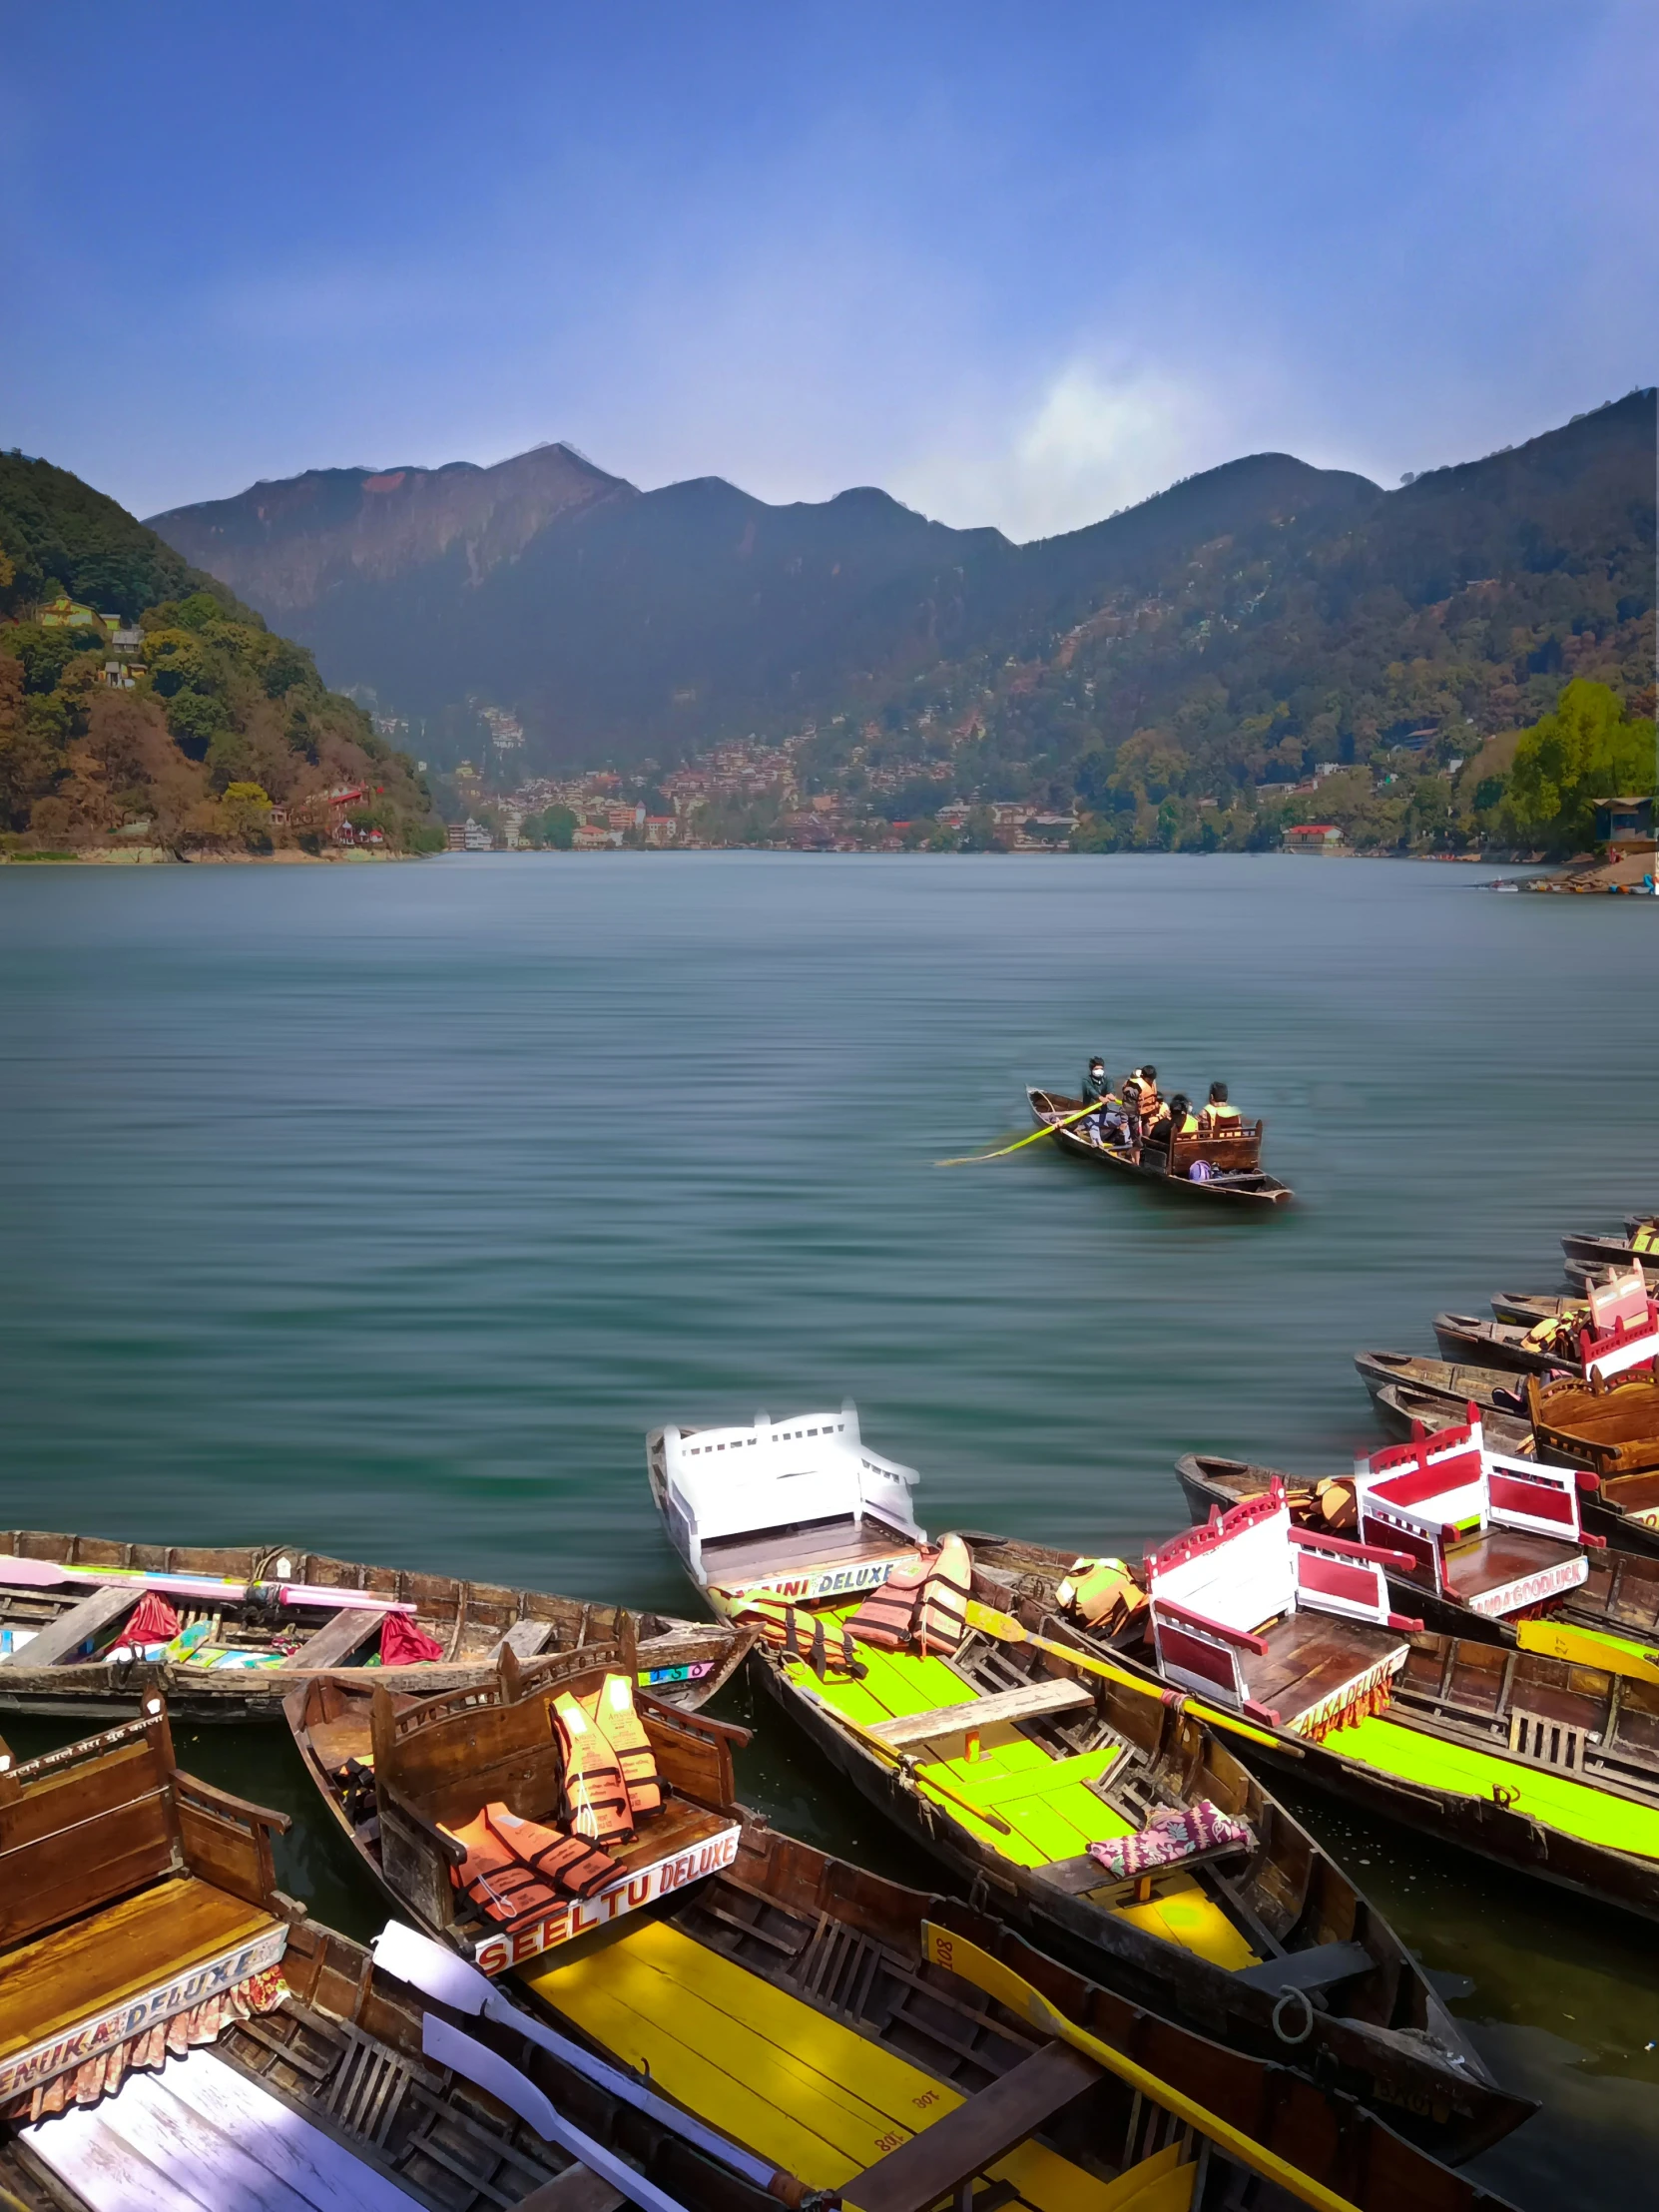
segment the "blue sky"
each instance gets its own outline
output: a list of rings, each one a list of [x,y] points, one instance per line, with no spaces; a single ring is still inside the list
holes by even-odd
[[[717,472],[770,499],[815,498],[870,481],[953,523],[995,522],[1020,538],[1078,525],[1236,453],[1277,447],[1384,480],[1518,440],[1654,377],[1659,349],[1659,231],[1651,121],[1659,78],[1659,10],[1648,0],[1232,0],[1184,5],[379,5],[92,6],[10,11],[0,51],[0,440],[69,465],[143,514],[317,465],[489,461],[556,436],[644,486]]]

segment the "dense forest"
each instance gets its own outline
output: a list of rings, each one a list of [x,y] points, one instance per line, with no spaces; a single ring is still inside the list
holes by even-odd
[[[114,502],[51,463],[0,453],[0,843],[16,857],[40,851],[117,851],[137,841],[181,854],[222,855],[362,848],[417,852],[442,846],[425,789],[406,759],[383,743],[359,707],[324,688],[308,652],[274,633],[222,583],[200,572]]]

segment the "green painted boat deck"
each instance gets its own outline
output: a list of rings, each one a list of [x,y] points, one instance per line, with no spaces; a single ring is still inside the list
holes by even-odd
[[[1490,1799],[1495,1784],[1514,1792],[1511,1810],[1588,1844],[1659,1859],[1659,1808],[1641,1805],[1561,1774],[1518,1763],[1496,1753],[1454,1743],[1385,1717],[1371,1717],[1326,1737],[1325,1751],[1399,1779],[1465,1797]]]
[[[979,1757],[917,1762],[914,1779],[920,1792],[976,1842],[1021,1868],[1032,1868],[1082,1855],[1091,1843],[1131,1835],[1134,1827],[1086,1785],[1109,1774],[1123,1754],[1116,1745],[1062,1759],[1006,1723],[985,1730]],[[822,1682],[806,1662],[785,1658],[783,1670],[794,1688],[867,1729],[885,1720],[972,1701],[982,1693],[942,1658],[887,1652],[860,1644],[858,1650],[869,1671],[861,1681],[831,1674]],[[1257,1955],[1193,1877],[1176,1869],[1160,1876],[1155,1894],[1146,1904],[1111,1907],[1118,1918],[1232,1969],[1255,1962]],[[974,1816],[973,1807],[993,1812],[1009,1826],[1007,1835]],[[857,1608],[849,1605],[830,1617],[844,1618]]]

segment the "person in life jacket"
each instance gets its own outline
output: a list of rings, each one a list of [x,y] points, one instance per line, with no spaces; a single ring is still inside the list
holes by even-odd
[[[1200,1133],[1206,1136],[1229,1133],[1240,1127],[1239,1111],[1229,1103],[1228,1086],[1223,1082],[1215,1082],[1210,1086],[1208,1102],[1199,1115]]]
[[[1148,1603],[1144,1592],[1124,1560],[1114,1558],[1079,1558],[1056,1589],[1056,1600],[1062,1608],[1074,1611],[1087,1626],[1109,1636],[1117,1634]]]
[[[1148,1064],[1132,1071],[1124,1083],[1122,1097],[1132,1136],[1143,1141],[1165,1110],[1157,1088],[1157,1071],[1154,1065]]]
[[[924,1658],[931,1653],[954,1654],[966,1633],[966,1606],[972,1590],[972,1559],[967,1546],[961,1537],[952,1533],[944,1537],[925,1575],[915,1616],[915,1632],[920,1653]]]
[[[928,1568],[926,1556],[913,1561],[892,1567],[883,1582],[870,1592],[845,1624],[853,1638],[881,1649],[896,1650],[909,1646],[913,1621]]]
[[[647,1729],[635,1706],[632,1680],[624,1673],[607,1674],[599,1691],[578,1701],[615,1751],[627,1792],[629,1812],[636,1822],[661,1810],[663,1796],[653,1749]]]
[[[618,1754],[585,1705],[568,1690],[555,1699],[552,1718],[562,1752],[563,1774],[561,1817],[569,1831],[596,1844],[613,1845],[627,1841],[634,1832],[629,1795]]]
[[[558,1903],[561,1894],[590,1897],[616,1879],[617,1870],[607,1855],[585,1842],[512,1814],[503,1801],[487,1804],[473,1820],[450,1829],[440,1824],[441,1832],[462,1846],[467,1856],[462,1866],[450,1868],[451,1883],[496,1922],[510,1923]]]

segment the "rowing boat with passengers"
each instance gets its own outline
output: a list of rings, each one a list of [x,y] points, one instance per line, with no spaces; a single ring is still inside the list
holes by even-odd
[[[625,2070],[642,2102],[660,2093],[687,2126],[710,2131],[738,2171],[720,2212],[837,2200],[851,2212],[924,2212],[940,2202],[985,2212],[1010,2204],[1032,2212],[1233,2212],[1246,2205],[1301,2203],[1335,2212],[1501,2212],[1496,2202],[1339,2092],[1145,2011],[1031,1946],[976,1909],[901,1888],[749,1820],[732,1868],[552,1958],[532,1961],[509,1978],[527,2018],[442,1955],[419,1961],[395,1930],[375,1944],[381,1961],[403,1961],[424,1988],[521,2036],[525,2071],[553,2037],[588,2066]],[[677,2174],[688,2207],[700,2201],[690,2157]]]
[[[338,1832],[393,1907],[494,1975],[514,1961],[555,1948],[618,1916],[731,1862],[739,1834],[731,1751],[748,1733],[631,1692],[635,1652],[620,1642],[588,1645],[521,1667],[509,1645],[489,1677],[457,1691],[422,1698],[392,1693],[369,1676],[325,1675],[289,1691],[284,1712],[304,1766]]]
[[[1026,1601],[1003,1611],[1004,1584],[973,1575],[966,1544],[947,1536],[927,1571],[972,1587],[956,1634],[927,1579],[910,1589],[912,1623],[897,1648],[883,1648],[856,1606],[830,1604],[771,1618],[753,1656],[765,1689],[866,1798],[951,1869],[986,1907],[1086,1953],[1101,1979],[1134,2002],[1208,2029],[1238,2048],[1318,2068],[1444,2157],[1468,2156],[1516,2124],[1525,2107],[1496,2084],[1407,1951],[1347,1876],[1231,1753],[1216,1726],[1134,1670],[1042,1635],[1043,1609]],[[890,1582],[865,1603],[895,1622],[906,1594]],[[1255,1734],[1252,1724],[1218,1712],[1219,1730]]]
[[[730,1628],[647,1612],[630,1618],[614,1606],[423,1571],[353,1563],[290,1546],[189,1547],[14,1529],[0,1532],[0,1712],[109,1719],[132,1714],[151,1695],[164,1695],[176,1717],[194,1722],[281,1720],[282,1700],[296,1683],[319,1671],[359,1671],[401,1692],[430,1693],[490,1678],[503,1645],[523,1661],[626,1634],[638,1645],[641,1684],[658,1697],[695,1709],[725,1684],[744,1657],[745,1641]]]
[[[1378,1551],[1294,1529],[1281,1487],[1167,1544],[1147,1562],[1148,1597],[1158,1674],[1170,1687],[1199,1693],[1255,1724],[1257,1755],[1293,1763],[1298,1776],[1430,1835],[1648,1919],[1659,1919],[1659,1682],[1542,1654],[1422,1632],[1415,1621],[1390,1612]],[[1332,1673],[1363,1683],[1367,1692],[1333,1715],[1327,1681]],[[1320,1670],[1303,1667],[1308,1608],[1321,1608]]]
[[[1356,1460],[1352,1474],[1315,1483],[1270,1467],[1215,1455],[1186,1453],[1176,1467],[1193,1523],[1281,1489],[1295,1526],[1328,1535],[1351,1535],[1378,1550],[1395,1610],[1420,1617],[1427,1629],[1588,1662],[1659,1683],[1659,1561],[1608,1548],[1607,1538],[1586,1526],[1597,1495],[1592,1477],[1493,1451],[1477,1417]]]
[[[1210,1134],[1172,1135],[1166,1143],[1106,1144],[1090,1122],[1079,1118],[1089,1111],[1089,1101],[1028,1085],[1027,1095],[1034,1121],[1050,1130],[1055,1145],[1073,1156],[1168,1189],[1236,1204],[1282,1206],[1292,1202],[1293,1190],[1261,1170],[1261,1152],[1265,1121],[1243,1122]]]
[[[276,1887],[271,1841],[288,1822],[177,1771],[165,1706],[152,1698],[137,1720],[17,1766],[0,1750],[0,2200],[29,2212],[613,2212],[628,2196],[657,2212],[679,2209],[640,2192],[659,2146],[631,2112],[627,2151],[611,2147],[618,2129],[587,2092],[584,2119],[605,2144],[546,2118],[547,2095],[481,2041],[441,2020],[356,1943],[318,1924]]]

